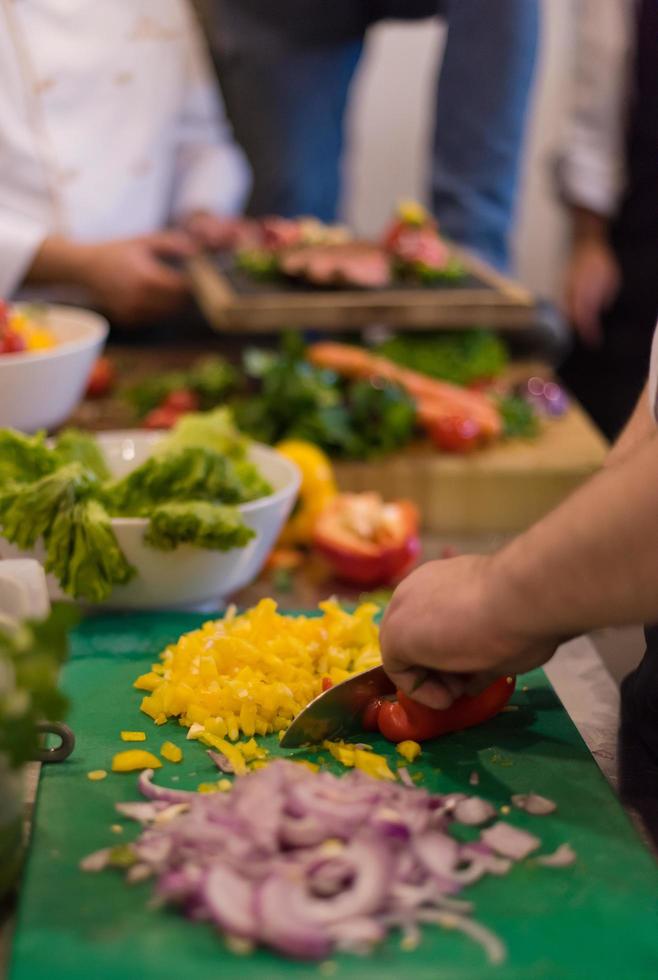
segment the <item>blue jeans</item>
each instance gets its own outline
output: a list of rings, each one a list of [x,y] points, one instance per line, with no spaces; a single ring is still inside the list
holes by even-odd
[[[507,264],[509,231],[512,226],[526,111],[536,57],[539,20],[537,0],[437,0],[437,8],[448,20],[448,38],[439,80],[430,195],[437,218],[448,236],[473,249],[500,268]],[[220,81],[236,137],[248,154],[254,173],[254,187],[249,209],[252,214],[275,213],[288,216],[311,213],[328,222],[334,219],[339,198],[344,114],[351,82],[362,51],[362,37],[353,34],[327,42],[299,43],[285,35],[289,28],[282,11],[278,27],[240,20],[241,0],[205,0],[205,12],[214,46]],[[212,28],[216,16],[217,34]]]

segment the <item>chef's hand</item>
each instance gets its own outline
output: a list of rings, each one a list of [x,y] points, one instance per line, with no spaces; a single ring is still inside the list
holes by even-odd
[[[523,672],[535,668],[549,659],[561,641],[558,637],[534,635],[531,620],[526,624],[512,596],[508,597],[504,588],[499,588],[499,571],[495,556],[464,556],[458,558],[428,562],[409,575],[396,589],[384,617],[381,630],[382,664],[396,686],[416,700],[433,708],[445,709],[462,694],[475,695],[502,674]]]
[[[207,211],[200,210],[192,213],[185,217],[181,223],[182,228],[200,247],[212,250],[230,248],[234,239],[235,228],[241,219],[220,216]]]
[[[610,306],[620,287],[620,270],[613,252],[603,232],[588,233],[575,241],[565,274],[564,301],[565,313],[584,343],[591,347],[597,347],[601,341],[601,315]]]
[[[188,284],[184,273],[166,262],[167,259],[181,260],[194,254],[195,244],[185,232],[169,230],[130,239],[117,240],[84,246],[84,252],[80,267],[80,282],[89,289],[94,302],[116,322],[126,325],[148,322],[175,312],[180,308],[188,294]]]

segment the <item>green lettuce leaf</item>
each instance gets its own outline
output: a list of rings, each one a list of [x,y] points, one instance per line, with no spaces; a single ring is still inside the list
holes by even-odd
[[[61,507],[46,538],[46,555],[45,570],[55,575],[63,591],[72,597],[96,603],[101,602],[109,596],[116,585],[125,585],[135,574],[134,568],[129,564],[119,546],[111,524],[110,516],[100,502],[90,498]]]
[[[0,429],[0,486],[9,481],[19,481],[30,482],[54,471],[57,465],[57,460],[52,451],[46,445],[46,432],[39,432],[32,436],[25,435],[12,429]]]
[[[248,447],[248,441],[239,431],[235,425],[231,411],[226,407],[203,413],[189,413],[181,417],[169,434],[156,447],[156,456],[175,450],[192,447],[210,450],[216,453],[234,458],[244,458]]]
[[[226,456],[198,447],[188,447],[153,456],[126,476],[105,488],[106,503],[111,513],[129,516],[150,516],[154,507],[163,503],[194,500],[231,504],[239,504],[268,494],[272,489],[253,464],[246,460],[236,463]]]
[[[70,510],[78,500],[89,494],[95,480],[88,474],[80,463],[71,463],[31,483],[24,483],[13,480],[0,489],[0,527],[5,538],[25,550],[32,549],[40,537],[46,542],[60,510]]]
[[[55,445],[55,455],[62,465],[71,462],[80,462],[97,477],[103,481],[109,479],[111,475],[99,446],[98,442],[94,436],[73,428],[69,428],[63,431],[57,438]]]
[[[149,526],[144,536],[144,541],[153,547],[163,550],[171,550],[184,543],[203,548],[222,551],[244,546],[255,536],[255,532],[245,524],[238,510],[232,507],[200,501],[166,503],[156,508],[151,515]]]

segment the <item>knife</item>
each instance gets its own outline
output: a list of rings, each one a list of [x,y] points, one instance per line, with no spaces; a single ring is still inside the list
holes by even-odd
[[[387,696],[395,693],[395,687],[381,666],[376,666],[353,676],[333,686],[316,697],[296,716],[280,742],[281,747],[286,749],[321,743],[326,739],[337,739],[363,731],[362,720],[363,711],[371,701],[378,697]]]

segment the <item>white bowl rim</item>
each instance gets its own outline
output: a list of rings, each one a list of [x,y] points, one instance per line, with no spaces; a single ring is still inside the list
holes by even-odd
[[[87,321],[85,325],[90,330],[87,335],[76,340],[58,342],[53,347],[42,350],[18,352],[8,355],[0,355],[0,370],[13,364],[23,364],[36,361],[53,360],[85,349],[98,343],[106,340],[109,332],[109,322],[105,317],[95,311],[80,307],[52,303],[42,304],[25,302],[11,303],[10,308],[19,310],[37,305],[44,306],[48,313],[52,313],[56,315],[69,316]]]
[[[251,513],[270,506],[283,500],[293,491],[296,497],[301,484],[301,473],[296,465],[272,447],[262,443],[250,440],[248,445],[276,458],[278,462],[283,463],[288,472],[290,479],[285,486],[271,494],[243,504],[236,505],[239,513]],[[145,437],[150,441],[157,442],[158,437],[165,437],[169,430],[163,429],[155,429],[151,430],[136,428],[138,429],[108,430],[102,430],[92,434],[100,441],[113,439],[118,440]],[[148,517],[111,517],[111,523],[113,527],[146,527],[149,521]]]

